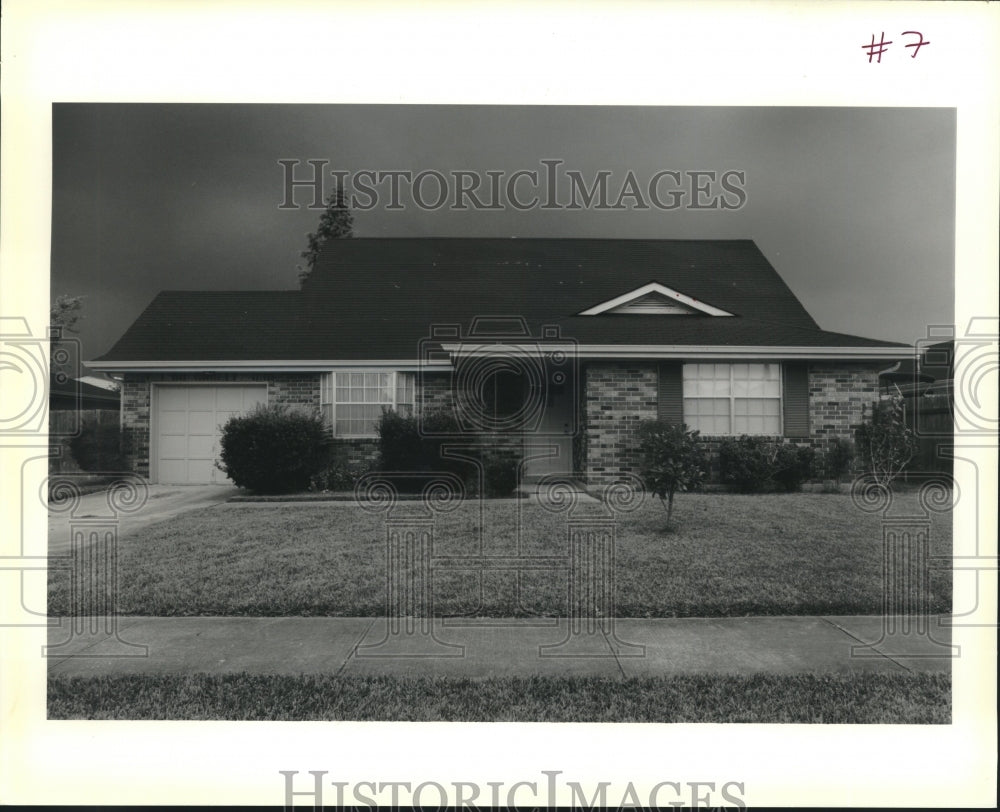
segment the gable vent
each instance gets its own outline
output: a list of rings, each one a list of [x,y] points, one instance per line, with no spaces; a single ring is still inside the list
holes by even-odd
[[[616,314],[656,314],[679,315],[691,315],[697,312],[693,309],[673,300],[668,299],[658,293],[650,293],[641,297],[625,303],[606,312]]]

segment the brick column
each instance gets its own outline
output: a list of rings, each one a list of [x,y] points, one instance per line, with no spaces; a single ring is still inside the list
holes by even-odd
[[[586,471],[589,483],[596,484],[612,482],[621,476],[637,472],[640,461],[635,438],[636,429],[642,420],[657,419],[657,367],[652,363],[607,362],[587,364],[585,371],[584,386],[586,446]]]

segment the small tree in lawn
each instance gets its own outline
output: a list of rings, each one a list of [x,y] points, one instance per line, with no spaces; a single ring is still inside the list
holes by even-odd
[[[708,467],[706,455],[698,441],[699,431],[688,430],[685,424],[675,425],[659,419],[641,422],[638,429],[639,446],[642,457],[642,476],[647,489],[661,499],[667,511],[667,525],[671,522],[675,492],[698,489],[707,475]]]
[[[882,486],[888,486],[904,469],[917,451],[917,442],[913,432],[907,427],[904,416],[902,398],[895,397],[873,404],[870,416],[855,431],[855,446],[865,474]]]

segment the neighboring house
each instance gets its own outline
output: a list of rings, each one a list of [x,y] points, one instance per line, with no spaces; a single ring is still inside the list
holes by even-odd
[[[70,453],[69,439],[78,433],[84,424],[118,425],[120,421],[120,395],[117,387],[112,390],[103,385],[95,385],[82,378],[75,379],[52,373],[49,379],[48,404],[49,408],[48,425],[53,444],[61,445],[61,451],[50,459],[50,473],[74,471],[78,468]]]
[[[897,397],[910,398],[922,395],[935,381],[934,377],[921,371],[916,359],[907,359],[880,373],[879,377],[881,394],[887,397]]]
[[[899,396],[906,398],[943,395],[951,397],[953,390],[954,364],[954,340],[949,340],[934,344],[924,345],[913,358],[903,360],[880,374],[880,380],[883,394]]]
[[[942,474],[950,475],[953,467],[954,431],[954,359],[955,345],[953,339],[932,344],[923,344],[916,359],[902,361],[895,367],[881,375],[883,393],[902,397],[904,421],[917,438],[917,451],[904,472],[907,477]]]
[[[116,393],[120,390],[116,382],[104,376],[88,375],[82,375],[77,379],[83,383],[91,385],[101,389],[112,391]]]
[[[923,346],[920,358],[920,373],[934,380],[923,393],[927,395],[945,395],[952,399],[954,395],[954,365],[955,343],[953,339]]]
[[[117,388],[111,389],[106,386],[99,386],[82,379],[72,379],[60,380],[52,375],[49,387],[49,413],[65,411],[81,412],[97,410],[111,410],[118,413],[120,406],[120,396]]]
[[[711,442],[739,434],[765,435],[822,448],[835,437],[850,437],[879,391],[879,373],[915,353],[911,346],[823,331],[751,240],[701,240],[402,238],[330,241],[300,291],[162,291],[110,351],[89,364],[122,380],[123,423],[137,472],[159,482],[212,482],[224,477],[214,466],[220,424],[257,403],[280,403],[321,410],[353,460],[375,455],[375,422],[384,407],[407,412],[443,408],[456,414],[471,445],[496,442],[525,450],[527,477],[575,471],[593,483],[609,482],[638,469],[635,429],[641,420],[659,418],[697,428]]]

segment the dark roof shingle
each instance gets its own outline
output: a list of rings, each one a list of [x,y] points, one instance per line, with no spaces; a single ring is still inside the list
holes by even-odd
[[[160,293],[108,353],[96,362],[177,361],[417,360],[420,340],[429,336],[433,324],[469,324],[476,316],[520,316],[536,330],[543,324],[560,323],[564,336],[586,344],[845,347],[905,346],[899,344],[822,331],[751,240],[684,240],[393,238],[336,240],[329,243],[300,291],[168,291]],[[653,281],[731,313],[735,317],[622,315],[577,316],[582,311]]]
[[[445,318],[466,318],[479,313],[515,313],[529,320],[565,318],[654,281],[734,314],[815,328],[819,327],[751,240],[545,239],[495,238],[395,238],[339,240],[329,244],[302,290],[324,303],[336,291],[337,298],[360,316],[416,317],[428,321]]]

